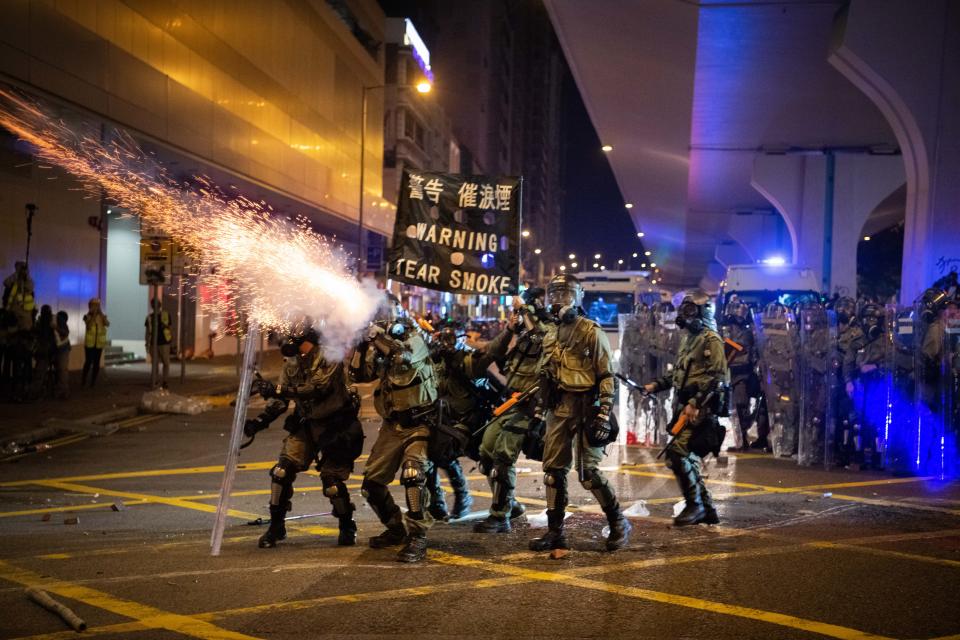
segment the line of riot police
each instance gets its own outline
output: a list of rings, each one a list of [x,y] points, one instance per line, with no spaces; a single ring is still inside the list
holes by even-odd
[[[731,376],[732,398],[730,448],[753,447],[783,457],[795,457],[799,464],[832,467],[886,469],[896,473],[955,477],[958,463],[957,434],[960,424],[960,299],[955,272],[934,284],[912,305],[901,306],[843,297],[790,307],[776,302],[753,310],[734,296],[728,297],[719,322]],[[677,329],[674,306],[667,302],[621,318],[621,372],[634,381],[662,375],[663,364],[674,361]],[[629,439],[644,443],[660,443],[666,437],[664,404],[627,388],[621,395],[622,419],[631,433]]]
[[[270,526],[258,542],[261,548],[273,547],[286,537],[285,516],[291,508],[295,476],[315,464],[340,526],[339,545],[356,544],[355,508],[345,484],[362,449],[358,394],[350,383],[377,382],[373,402],[382,423],[365,465],[361,492],[386,529],[368,541],[373,549],[403,544],[397,556],[401,562],[417,562],[426,556],[428,530],[437,519],[462,519],[473,504],[458,458],[469,454],[489,481],[492,498],[488,516],[475,524],[473,531],[486,534],[511,532],[511,521],[523,515],[525,509],[514,497],[517,461],[521,453],[544,462],[548,525],[547,533],[530,541],[531,550],[567,549],[563,518],[568,503],[567,474],[575,464],[581,485],[594,495],[606,515],[610,530],[605,547],[612,552],[628,543],[630,528],[612,487],[599,469],[605,446],[616,439],[612,353],[602,328],[582,314],[580,283],[571,276],[559,276],[545,290],[530,288],[517,300],[513,318],[505,330],[486,343],[467,347],[457,326],[443,326],[438,331],[404,312],[395,299],[371,326],[346,363],[327,359],[319,332],[306,325],[283,342],[284,366],[277,385],[259,379],[255,388],[269,401],[260,415],[245,422],[245,434],[251,439],[295,405],[283,424],[287,434],[277,463],[271,470]],[[455,494],[452,512],[447,509],[437,471],[446,471]],[[399,475],[406,504],[405,513],[395,502],[387,486]]]

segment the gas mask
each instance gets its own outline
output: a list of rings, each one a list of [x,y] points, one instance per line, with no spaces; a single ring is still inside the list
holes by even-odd
[[[856,304],[854,300],[848,297],[841,297],[835,304],[834,308],[836,312],[838,322],[845,325],[850,324],[855,314]]]
[[[319,337],[316,331],[312,329],[308,329],[303,332],[296,332],[289,335],[281,342],[280,350],[282,355],[287,358],[292,358],[298,356],[305,358],[320,342]],[[304,348],[304,344],[310,344],[309,350]]]
[[[884,316],[883,311],[874,305],[868,305],[863,309],[862,326],[864,333],[869,341],[873,341],[879,338],[883,335],[884,325]]]
[[[703,321],[701,317],[700,307],[690,299],[686,298],[681,304],[678,311],[676,319],[676,324],[678,328],[687,330],[694,334],[699,333],[703,328]]]
[[[582,298],[582,289],[578,280],[573,276],[563,274],[554,277],[548,285],[547,294],[548,310],[556,323],[572,323],[577,317]]]

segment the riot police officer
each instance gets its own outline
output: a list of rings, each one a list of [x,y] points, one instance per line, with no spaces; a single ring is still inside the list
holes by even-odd
[[[544,335],[540,365],[542,371],[541,400],[546,422],[543,463],[547,502],[548,531],[545,535],[530,540],[530,549],[536,551],[568,548],[564,532],[564,516],[568,499],[567,475],[572,466],[575,441],[578,457],[578,473],[582,486],[594,495],[607,517],[610,531],[606,543],[607,550],[613,551],[627,544],[631,526],[623,515],[614,490],[599,468],[604,452],[603,447],[615,438],[611,415],[614,398],[613,370],[610,345],[601,327],[584,316],[581,306],[582,290],[579,280],[571,275],[561,274],[550,280],[547,290],[547,305],[556,325]]]
[[[753,417],[750,406],[752,398],[758,396],[759,382],[756,371],[757,361],[757,350],[752,328],[749,306],[733,298],[726,306],[721,328],[724,338],[736,343],[740,348],[731,347],[732,351],[728,364],[730,371],[731,389],[738,425],[741,435],[741,447],[745,450],[752,448],[766,448],[767,444],[767,433],[758,433],[758,440],[751,446],[748,437],[748,432],[752,425]]]
[[[835,404],[839,428],[837,429],[839,461],[841,466],[848,466],[858,450],[858,417],[854,409],[853,398],[855,386],[859,373],[856,363],[856,353],[866,344],[866,338],[857,320],[856,303],[851,297],[841,297],[834,305],[838,323],[836,368],[838,369],[838,379],[843,380],[842,391],[838,390],[835,397]]]
[[[671,373],[644,385],[647,391],[653,393],[673,388],[675,395],[675,421],[682,415],[687,423],[667,447],[668,466],[672,469],[685,500],[685,509],[673,520],[676,527],[702,523],[717,524],[719,518],[701,474],[702,459],[709,453],[718,454],[723,440],[724,430],[717,419],[726,403],[724,397],[729,381],[729,374],[722,340],[716,330],[712,299],[702,290],[694,289],[685,296],[678,310],[677,326],[687,332],[682,339],[674,368]]]
[[[885,339],[885,310],[875,303],[867,303],[860,311],[860,322],[865,342],[855,355],[855,361],[858,374],[858,383],[862,388],[862,403],[858,412],[860,428],[857,450],[860,457],[861,468],[871,468],[879,469],[883,467],[882,454],[883,446],[881,425],[885,422],[888,402],[886,395],[885,375],[887,366],[887,343]]]
[[[258,547],[271,548],[286,537],[285,516],[290,509],[294,482],[298,473],[307,470],[312,461],[316,461],[324,492],[331,502],[333,514],[339,521],[338,545],[355,545],[357,527],[353,518],[354,507],[345,484],[353,470],[355,460],[361,453],[364,435],[358,417],[360,403],[358,395],[348,385],[343,363],[326,359],[317,333],[312,328],[286,339],[281,348],[284,360],[278,385],[261,384],[260,393],[269,402],[257,418],[245,421],[244,432],[250,438],[287,411],[291,399],[295,404],[294,412],[287,417],[284,427],[287,432],[277,464],[271,469],[270,524],[268,530],[259,538]]]
[[[438,387],[428,347],[409,318],[401,317],[391,322],[386,330],[378,324],[371,325],[366,341],[357,349],[351,366],[358,380],[369,380],[379,377],[380,384],[374,395],[376,409],[383,421],[365,467],[361,491],[380,520],[388,528],[368,541],[372,548],[380,548],[406,543],[397,556],[400,562],[416,562],[426,558],[426,535],[434,520],[429,512],[429,495],[424,488],[430,464],[427,451],[430,434],[429,424],[438,396]],[[408,512],[402,514],[387,488],[399,469]]]
[[[514,498],[516,483],[515,465],[526,439],[539,436],[529,430],[541,426],[542,420],[534,418],[536,398],[532,397],[517,404],[485,426],[480,447],[479,467],[488,479],[492,495],[488,518],[475,524],[474,531],[480,533],[505,533],[511,531],[511,519],[521,516],[525,510]],[[544,289],[536,287],[525,290],[510,326],[498,339],[505,344],[515,340],[507,352],[501,370],[506,377],[506,394],[525,394],[538,385],[542,343],[548,317],[543,303]]]
[[[437,378],[442,406],[437,417],[440,422],[432,432],[429,452],[433,466],[428,475],[428,484],[431,494],[431,513],[435,519],[446,519],[448,515],[438,475],[438,469],[446,470],[456,497],[450,519],[459,519],[469,514],[473,501],[458,457],[464,454],[471,434],[485,423],[490,413],[490,402],[493,392],[485,387],[486,370],[502,354],[505,340],[493,340],[482,349],[468,349],[460,343],[456,326],[444,326],[431,346],[432,357]]]

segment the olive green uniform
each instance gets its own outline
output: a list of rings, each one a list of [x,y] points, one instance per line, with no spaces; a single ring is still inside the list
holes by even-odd
[[[365,379],[372,370],[379,374],[380,385],[375,392],[375,407],[383,421],[365,467],[362,491],[383,524],[395,530],[401,522],[401,514],[387,488],[402,467],[401,482],[404,486],[408,509],[402,519],[408,534],[424,537],[434,521],[428,512],[429,500],[424,488],[429,464],[427,449],[430,433],[428,419],[438,398],[438,387],[428,347],[420,335],[411,330],[403,341],[378,338],[355,355],[355,362],[367,368]],[[379,354],[371,353],[375,347]]]
[[[454,517],[459,518],[467,513],[473,501],[458,456],[463,454],[458,442],[451,451],[452,438],[445,432],[449,429],[462,434],[464,441],[486,421],[489,409],[479,396],[480,392],[474,381],[485,377],[487,369],[501,355],[500,341],[494,340],[482,350],[460,349],[446,351],[438,349],[432,354],[442,407],[439,417],[443,422],[443,427],[436,429],[432,435],[430,453],[432,465],[427,477],[427,486],[431,495],[431,510],[435,518],[444,519],[448,516],[443,489],[440,484],[438,470],[442,469],[446,472],[455,495]]]
[[[314,460],[320,474],[324,494],[330,499],[334,516],[339,519],[341,532],[340,544],[354,544],[356,527],[352,517],[355,507],[350,500],[346,483],[362,450],[363,432],[358,418],[359,398],[348,386],[343,362],[327,362],[320,347],[315,347],[305,357],[297,356],[285,358],[276,391],[262,413],[248,424],[252,433],[267,427],[275,419],[287,411],[291,400],[295,401],[295,411],[286,419],[284,428],[288,431],[277,463],[271,470],[271,531],[261,541],[261,546],[272,546],[286,535],[282,525],[285,512],[290,510],[294,482],[298,473],[306,471]]]
[[[751,398],[757,395],[759,384],[756,373],[757,351],[753,333],[748,327],[733,323],[723,325],[724,336],[741,346],[742,350],[734,350],[728,362],[731,380],[731,389],[743,446],[747,448],[749,444],[747,434],[751,426],[752,416],[750,409]],[[758,431],[758,441],[765,441],[768,434]]]
[[[845,388],[859,378],[859,372],[856,361],[858,351],[866,344],[866,337],[859,325],[852,321],[840,327],[837,337],[837,377],[841,382],[835,392],[834,400],[838,426],[836,433],[840,466],[847,466],[858,449],[858,421],[853,401]]]
[[[516,463],[533,417],[535,398],[530,398],[527,402],[516,405],[489,423],[485,429],[480,447],[480,469],[487,476],[492,495],[490,515],[503,520],[511,513],[516,485]],[[507,377],[507,393],[523,393],[536,386],[539,380],[542,342],[547,326],[538,321],[533,330],[522,333],[507,353],[503,372]],[[507,344],[511,341],[512,333],[506,329],[496,340],[500,340],[499,346]]]
[[[671,373],[653,381],[654,391],[662,391],[672,388],[675,394],[675,412],[681,411],[685,405],[689,404],[698,409],[699,413],[697,420],[683,429],[667,448],[668,465],[676,476],[687,503],[700,505],[709,510],[713,508],[711,496],[704,483],[701,474],[702,458],[709,452],[718,453],[723,440],[723,429],[718,422],[714,403],[704,407],[705,396],[719,383],[729,383],[729,375],[722,338],[713,330],[706,328],[695,334],[685,333],[681,341],[676,363]]]
[[[547,491],[547,515],[562,518],[567,504],[566,477],[573,464],[574,441],[579,438],[577,445],[580,455],[580,476],[582,486],[593,493],[609,519],[614,512],[620,518],[619,504],[612,487],[599,469],[604,453],[603,447],[593,447],[588,444],[582,426],[589,426],[593,407],[599,403],[612,406],[614,397],[614,383],[611,350],[607,337],[599,325],[583,316],[577,316],[573,322],[561,324],[548,330],[543,339],[540,367],[551,388],[546,391],[546,424],[543,466]]]

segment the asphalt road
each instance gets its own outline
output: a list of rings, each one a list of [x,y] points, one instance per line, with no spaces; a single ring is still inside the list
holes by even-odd
[[[634,518],[631,546],[614,554],[602,552],[604,518],[593,500],[575,482],[568,526],[574,551],[561,561],[527,551],[527,539],[539,532],[522,520],[509,535],[472,534],[472,521],[436,524],[431,531],[429,561],[411,566],[395,562],[395,550],[371,550],[364,542],[382,529],[367,505],[358,510],[361,544],[347,549],[335,546],[336,522],[329,515],[300,519],[278,549],[258,550],[256,540],[263,529],[245,522],[266,514],[269,475],[283,434],[279,421],[243,452],[221,557],[210,557],[209,539],[226,450],[231,410],[226,406],[196,417],[158,416],[134,419],[111,437],[89,439],[0,466],[0,638],[72,638],[60,620],[26,599],[24,586],[39,586],[75,610],[90,626],[83,635],[110,638],[377,638],[381,637],[672,638],[960,638],[960,484],[885,475],[807,469],[762,455],[730,455],[726,466],[710,465],[710,485],[719,501],[722,525],[674,529],[668,520],[679,497],[672,477],[648,449],[629,447],[612,450],[605,464],[625,507],[644,499],[651,515]],[[533,516],[544,507],[539,464],[521,459],[519,495]],[[313,473],[299,478],[292,516],[329,511]],[[474,518],[482,517],[489,500],[486,484],[471,461],[464,461],[476,499]],[[367,452],[376,436],[376,419],[365,418]],[[358,505],[363,458],[349,486]]]

